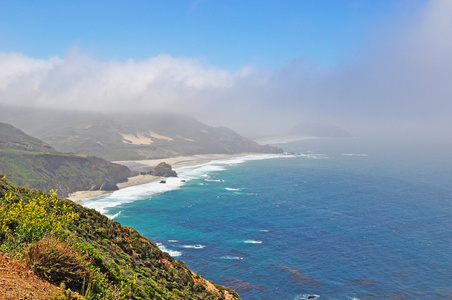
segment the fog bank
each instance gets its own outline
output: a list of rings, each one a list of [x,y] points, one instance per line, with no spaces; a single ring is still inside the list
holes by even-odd
[[[417,11],[405,10],[410,4],[401,5],[399,14],[389,18],[384,25],[374,29],[369,35],[368,41],[354,59],[329,68],[316,66],[300,57],[275,70],[264,70],[248,64],[233,72],[216,68],[197,58],[174,57],[163,54],[140,61],[103,61],[74,47],[63,57],[35,58],[17,53],[0,53],[0,104],[21,107],[34,107],[71,110],[113,112],[167,112],[189,114],[211,125],[224,125],[243,133],[283,134],[299,122],[324,122],[338,125],[355,135],[432,136],[448,139],[451,135],[452,95],[452,41],[449,37],[452,30],[452,2],[447,0],[435,0],[427,2]]]

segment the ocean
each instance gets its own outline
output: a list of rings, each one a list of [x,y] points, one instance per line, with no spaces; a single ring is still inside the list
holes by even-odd
[[[206,278],[235,289],[243,299],[452,299],[452,160],[449,156],[432,151],[414,153],[413,148],[371,144],[361,138],[282,140],[272,142],[289,152],[281,155],[254,155],[177,169],[179,178],[169,178],[166,184],[155,182],[123,189],[114,193],[85,201],[84,205],[98,210],[124,225],[133,227],[156,243],[162,250],[185,262],[189,268]]]

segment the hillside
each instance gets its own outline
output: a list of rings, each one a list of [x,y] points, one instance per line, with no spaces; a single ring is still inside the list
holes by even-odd
[[[0,299],[12,299],[19,300],[24,299],[47,300],[50,298],[56,287],[48,282],[32,273],[28,267],[24,263],[8,257],[0,251],[0,289],[2,293]]]
[[[5,175],[9,180],[15,184],[31,188],[47,191],[58,189],[58,195],[64,197],[73,192],[80,190],[113,190],[117,189],[116,183],[127,181],[127,178],[133,174],[127,167],[109,162],[103,159],[91,156],[79,154],[70,154],[60,153],[47,144],[33,137],[29,136],[20,130],[8,124],[0,123],[0,173]]]
[[[227,128],[208,126],[191,117],[179,115],[159,114],[110,115],[75,112],[46,112],[31,110],[19,110],[5,109],[0,114],[1,118],[20,128],[29,134],[35,136],[48,143],[57,150],[63,152],[81,152],[100,157],[112,161],[128,160],[151,159],[200,154],[233,154],[246,152],[263,153],[277,153],[282,151],[277,148],[258,144]]]
[[[62,284],[88,299],[239,299],[238,295],[230,289],[212,283],[189,270],[183,262],[177,261],[166,253],[160,251],[156,245],[130,227],[124,226],[102,215],[94,210],[85,208],[68,200],[60,200],[51,195],[38,191],[15,187],[5,181],[4,177],[0,176],[0,242],[1,256],[17,257],[24,263],[16,266],[23,269],[24,264],[37,276],[45,279],[56,286]],[[33,277],[29,276],[20,276],[24,286],[28,286]],[[14,299],[25,299],[16,294]],[[62,289],[55,292],[62,294]],[[5,258],[1,257],[0,261],[4,262]],[[14,287],[14,282],[8,282]]]

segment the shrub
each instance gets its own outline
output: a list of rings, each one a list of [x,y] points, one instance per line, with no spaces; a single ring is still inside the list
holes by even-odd
[[[51,296],[50,295],[50,300],[82,300],[84,299],[80,296],[73,293],[70,289],[66,289],[66,285],[63,283],[62,282],[59,289],[55,289]]]
[[[86,279],[90,280],[91,276],[87,263],[71,246],[66,243],[59,241],[54,238],[45,237],[41,240],[30,244],[25,251],[25,260],[28,267],[34,271],[39,276],[46,279],[51,282],[57,284],[64,282],[69,289],[80,291],[83,286]]]
[[[56,193],[51,195],[47,194],[42,194],[27,201],[21,200],[16,202],[14,194],[10,193],[5,195],[0,204],[0,236],[3,240],[9,237],[19,245],[21,245],[39,240],[48,232],[53,232],[58,233],[71,222],[80,216],[69,209],[64,202],[56,198]]]

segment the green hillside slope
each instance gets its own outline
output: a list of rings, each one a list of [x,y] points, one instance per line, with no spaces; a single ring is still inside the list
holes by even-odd
[[[50,144],[57,150],[63,152],[81,152],[111,160],[131,160],[164,158],[184,155],[203,154],[231,154],[247,152],[262,153],[278,153],[282,150],[274,147],[260,145],[227,128],[208,126],[191,117],[181,115],[159,114],[132,114],[114,115],[73,112],[49,112],[3,109],[11,113],[0,112],[0,118],[7,120],[14,125]]]
[[[113,190],[117,189],[116,183],[127,181],[127,178],[133,174],[127,167],[120,165],[111,163],[103,159],[91,156],[59,153],[47,144],[33,137],[29,136],[20,130],[8,124],[0,123],[0,173],[4,174],[10,181],[17,185],[48,191],[52,189],[58,189],[58,195],[64,197],[73,192],[81,190]]]
[[[22,258],[34,273],[57,285],[63,283],[73,291],[76,291],[87,299],[239,299],[238,295],[230,289],[212,283],[202,278],[188,269],[184,263],[159,250],[157,246],[132,228],[120,224],[90,209],[85,208],[68,200],[60,200],[51,195],[34,190],[12,186],[0,175],[0,250],[8,255]]]

